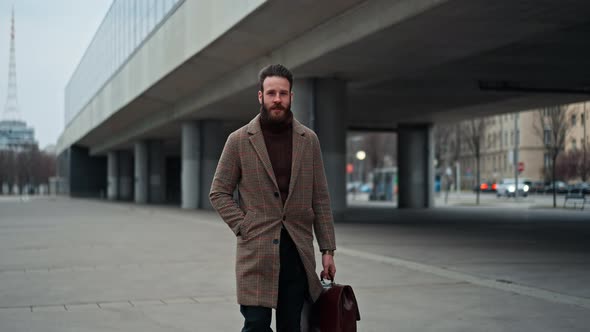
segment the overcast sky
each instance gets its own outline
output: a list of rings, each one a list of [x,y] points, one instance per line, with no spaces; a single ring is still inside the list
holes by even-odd
[[[7,87],[11,9],[14,4],[16,27],[16,61],[18,96],[21,118],[35,129],[35,134],[41,149],[56,142],[64,127],[64,88],[111,4],[112,0],[0,0],[0,118],[3,118]]]

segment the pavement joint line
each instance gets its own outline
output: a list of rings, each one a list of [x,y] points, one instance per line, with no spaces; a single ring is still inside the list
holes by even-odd
[[[424,282],[412,284],[403,284],[391,285],[383,286],[385,285],[373,286],[355,286],[354,289],[364,290],[365,291],[382,290],[386,288],[390,289],[401,288],[413,287],[428,286],[447,286],[464,285],[470,283],[463,281],[456,281],[454,282]]]
[[[338,248],[339,253],[349,256],[402,267],[412,270],[431,274],[449,279],[463,281],[475,285],[523,295],[551,302],[572,305],[590,309],[590,299],[567,295],[547,290],[517,284],[513,282],[508,283],[504,280],[487,279],[430,265],[402,259],[398,258],[380,255],[347,248]]]
[[[0,274],[19,273],[37,273],[60,272],[90,272],[100,270],[131,269],[129,268],[137,269],[154,268],[172,265],[172,266],[197,265],[202,264],[202,260],[186,260],[182,261],[171,261],[136,264],[138,263],[120,264],[88,265],[61,266],[51,267],[22,268],[9,269],[0,269]]]
[[[178,298],[167,298],[160,300],[169,305],[174,304],[190,304],[199,303],[196,301],[191,297],[182,297]]]
[[[39,304],[15,306],[0,306],[0,310],[11,309],[27,309],[33,313],[35,308],[47,308],[62,307],[67,311],[72,311],[69,309],[74,309],[78,306],[95,306],[99,310],[107,307],[128,304],[132,307],[137,307],[143,305],[159,305],[182,304],[201,304],[193,295],[188,297],[179,297],[159,299],[122,300],[118,301],[83,302],[76,302],[61,304]],[[218,300],[224,301],[228,298],[224,296],[214,297]]]
[[[54,304],[50,305],[37,305],[31,306],[31,311],[33,312],[37,312],[56,311],[68,311],[65,305],[63,304]]]

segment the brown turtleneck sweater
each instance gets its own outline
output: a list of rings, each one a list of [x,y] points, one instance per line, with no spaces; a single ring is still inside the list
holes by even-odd
[[[285,204],[288,194],[291,174],[292,158],[292,123],[293,117],[291,112],[289,112],[289,118],[283,123],[276,124],[265,121],[264,117],[260,117],[260,123],[266,146],[280,193],[283,205]]]

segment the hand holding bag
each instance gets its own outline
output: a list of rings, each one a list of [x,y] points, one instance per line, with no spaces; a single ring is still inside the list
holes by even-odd
[[[315,332],[357,332],[357,323],[360,319],[360,314],[355,296],[351,286],[336,284],[333,280],[329,283],[324,281],[324,274],[322,270],[321,277],[324,290],[316,302],[313,304],[310,323],[310,331]]]

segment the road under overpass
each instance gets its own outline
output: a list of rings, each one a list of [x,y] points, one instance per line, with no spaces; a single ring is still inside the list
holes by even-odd
[[[394,130],[398,132],[399,207],[425,208],[433,206],[433,150],[431,130],[434,123],[585,100],[589,92],[590,46],[586,41],[590,31],[590,3],[582,0],[555,1],[413,0],[247,1],[185,1],[178,5],[80,109],[72,110],[77,114],[67,123],[58,143],[61,173],[69,180],[70,195],[98,195],[102,190],[110,199],[133,200],[139,203],[177,201],[185,208],[210,208],[207,195],[215,167],[227,135],[258,113],[256,77],[261,67],[270,63],[281,63],[292,69],[295,76],[293,110],[297,118],[317,132],[322,145],[334,211],[345,212],[345,139],[347,130]]]

